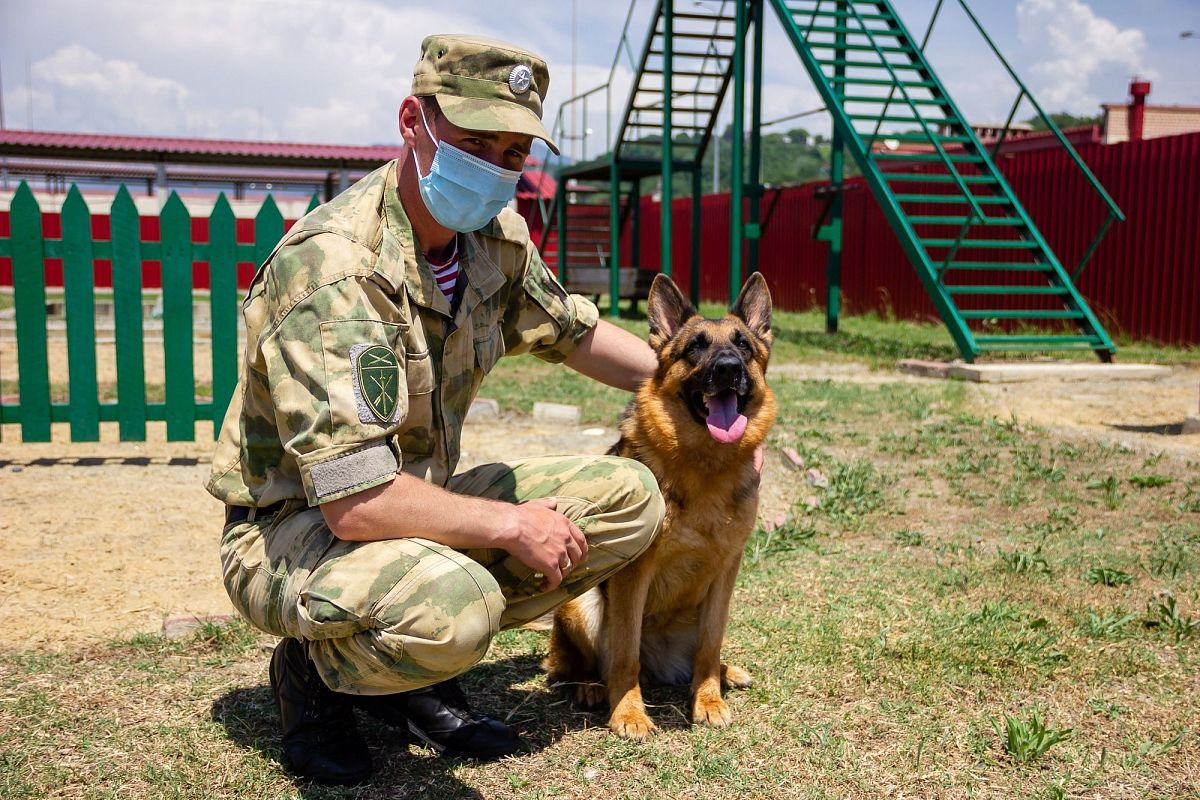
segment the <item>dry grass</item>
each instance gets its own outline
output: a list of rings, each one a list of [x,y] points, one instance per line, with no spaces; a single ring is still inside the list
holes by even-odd
[[[0,798],[125,798],[420,797],[555,798],[733,797],[766,798],[991,797],[1183,798],[1200,796],[1200,634],[1185,625],[1200,616],[1200,485],[1196,464],[1093,442],[1059,441],[1045,431],[973,415],[960,385],[851,384],[776,379],[782,414],[771,444],[794,447],[830,480],[829,490],[811,487],[801,471],[786,473],[793,518],[780,529],[755,533],[738,587],[725,656],[755,674],[755,687],[730,696],[736,724],[721,732],[686,725],[686,690],[660,687],[647,692],[661,735],[642,745],[609,736],[602,715],[578,712],[546,688],[538,664],[546,645],[544,634],[524,631],[502,635],[487,661],[463,679],[477,705],[518,725],[531,753],[495,765],[444,762],[363,721],[379,772],[370,786],[333,791],[294,784],[283,769],[261,642],[244,627],[210,628],[185,643],[142,637],[70,655],[0,654]],[[1002,732],[1006,715],[1027,721],[1035,710],[1053,729],[1072,729],[1071,736],[1025,764],[1006,751]],[[1094,567],[1123,572],[1133,580],[1110,587],[1084,578]],[[1175,621],[1164,616],[1160,600],[1175,598]]]

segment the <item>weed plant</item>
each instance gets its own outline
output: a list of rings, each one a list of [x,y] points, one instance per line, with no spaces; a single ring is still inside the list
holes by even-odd
[[[1072,734],[1072,728],[1054,729],[1047,726],[1038,712],[1034,711],[1027,721],[1008,715],[1004,715],[1004,731],[993,718],[992,724],[998,735],[1002,736],[1005,750],[1017,763],[1028,763],[1042,757],[1055,745],[1068,739]]]

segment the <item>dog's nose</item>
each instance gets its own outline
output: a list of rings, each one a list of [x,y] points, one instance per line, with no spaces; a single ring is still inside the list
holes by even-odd
[[[709,381],[713,388],[718,389],[734,388],[739,390],[744,373],[744,367],[741,359],[733,354],[722,354],[715,359],[709,371]]]

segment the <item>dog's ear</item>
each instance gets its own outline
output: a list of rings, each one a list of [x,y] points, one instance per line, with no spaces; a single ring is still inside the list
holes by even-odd
[[[658,352],[690,317],[696,316],[697,312],[669,276],[659,273],[655,278],[650,289],[647,304],[647,313],[650,331],[649,342],[651,347]]]
[[[772,300],[764,277],[758,272],[754,272],[749,277],[730,311],[745,323],[755,335],[770,345],[773,339],[771,328]]]

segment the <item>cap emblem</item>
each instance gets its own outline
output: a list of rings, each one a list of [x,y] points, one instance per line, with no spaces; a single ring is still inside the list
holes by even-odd
[[[532,86],[533,75],[531,70],[527,65],[519,64],[514,66],[510,72],[507,82],[514,94],[522,95],[528,92]]]

